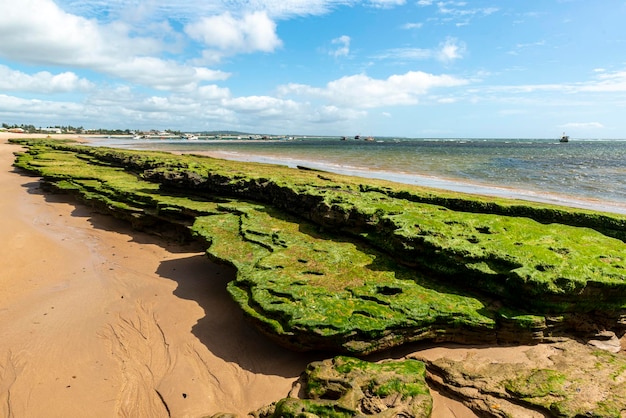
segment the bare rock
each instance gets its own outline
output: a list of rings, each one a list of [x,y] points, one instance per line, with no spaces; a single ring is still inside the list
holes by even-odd
[[[626,357],[571,340],[557,343],[518,348],[515,357],[504,359],[494,358],[491,351],[472,351],[463,359],[445,356],[435,359],[423,359],[427,365],[429,382],[463,400],[466,405],[478,413],[491,417],[580,417],[584,416],[603,417],[622,417],[626,415]],[[419,352],[415,357],[420,359]]]
[[[588,341],[588,344],[594,347],[614,353],[619,353],[622,349],[620,340],[614,332],[610,331],[603,331],[593,336],[595,337]]]

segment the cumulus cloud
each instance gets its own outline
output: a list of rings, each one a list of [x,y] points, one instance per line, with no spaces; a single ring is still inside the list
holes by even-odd
[[[32,115],[37,115],[36,123],[43,126],[50,124],[58,124],[58,120],[75,120],[83,114],[84,107],[80,104],[63,101],[52,101],[36,99],[27,99],[8,95],[0,94],[0,112],[3,116],[17,121],[17,123],[33,123]]]
[[[258,51],[271,52],[282,45],[282,41],[277,36],[275,22],[271,20],[265,12],[256,12],[244,15],[240,18],[234,17],[229,11],[220,15],[201,18],[197,21],[186,26],[185,31],[191,38],[202,43],[212,50],[217,50],[220,55],[233,55],[239,53],[249,53]]]
[[[240,113],[253,113],[259,115],[266,116],[264,117],[283,115],[287,112],[293,111],[298,109],[298,103],[292,100],[285,100],[268,96],[249,96],[245,97],[239,97],[225,100],[222,102],[225,107]]]
[[[228,78],[230,74],[223,72],[210,70],[206,68],[186,66],[182,65],[170,60],[165,60],[153,57],[134,57],[127,60],[118,61],[107,63],[100,68],[109,73],[114,74],[128,81],[164,90],[172,90],[198,87],[198,83],[205,81],[223,80]]]
[[[281,86],[278,90],[280,95],[301,95],[324,99],[331,103],[357,108],[374,108],[379,107],[416,104],[420,96],[425,94],[431,89],[441,87],[453,87],[468,84],[467,80],[462,79],[447,75],[435,75],[417,71],[412,71],[401,75],[393,75],[385,79],[375,79],[363,74],[343,77],[328,83],[325,88],[318,88],[294,83]]]
[[[101,26],[96,20],[70,14],[62,10],[51,0],[22,0],[18,2],[0,1],[0,55],[12,60],[39,65],[63,65],[90,70],[157,88],[172,88],[205,81],[226,79],[229,74],[161,59],[157,54],[168,48],[156,38],[140,37],[131,36],[129,27],[119,22]]]
[[[19,91],[49,93],[62,93],[78,91],[85,91],[93,88],[94,84],[83,78],[78,77],[74,72],[66,72],[55,74],[45,71],[38,72],[32,75],[19,71],[13,70],[6,66],[0,64],[0,90],[7,91]]]

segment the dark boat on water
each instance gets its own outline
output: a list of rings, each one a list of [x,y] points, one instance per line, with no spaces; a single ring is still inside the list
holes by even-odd
[[[558,141],[562,143],[569,142],[569,136],[564,133],[563,134]]]

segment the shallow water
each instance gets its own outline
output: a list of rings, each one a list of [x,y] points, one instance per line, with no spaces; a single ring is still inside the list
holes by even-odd
[[[141,140],[106,138],[95,141],[96,144],[129,148],[205,153],[230,159],[285,164],[291,166],[302,165],[346,174],[387,179],[405,183],[437,187],[451,190],[543,201],[626,213],[626,140],[572,140],[568,143],[560,143],[554,139],[426,139],[384,138],[371,142],[324,137],[269,141],[201,140],[196,141],[155,139]]]

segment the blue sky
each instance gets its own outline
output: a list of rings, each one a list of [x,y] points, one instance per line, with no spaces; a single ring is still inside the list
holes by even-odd
[[[0,0],[0,122],[41,126],[72,125],[88,128],[173,129],[186,131],[225,130],[277,134],[401,136],[406,137],[557,137],[564,131],[576,138],[626,138],[626,0],[490,0],[462,1],[398,0],[185,0]]]

